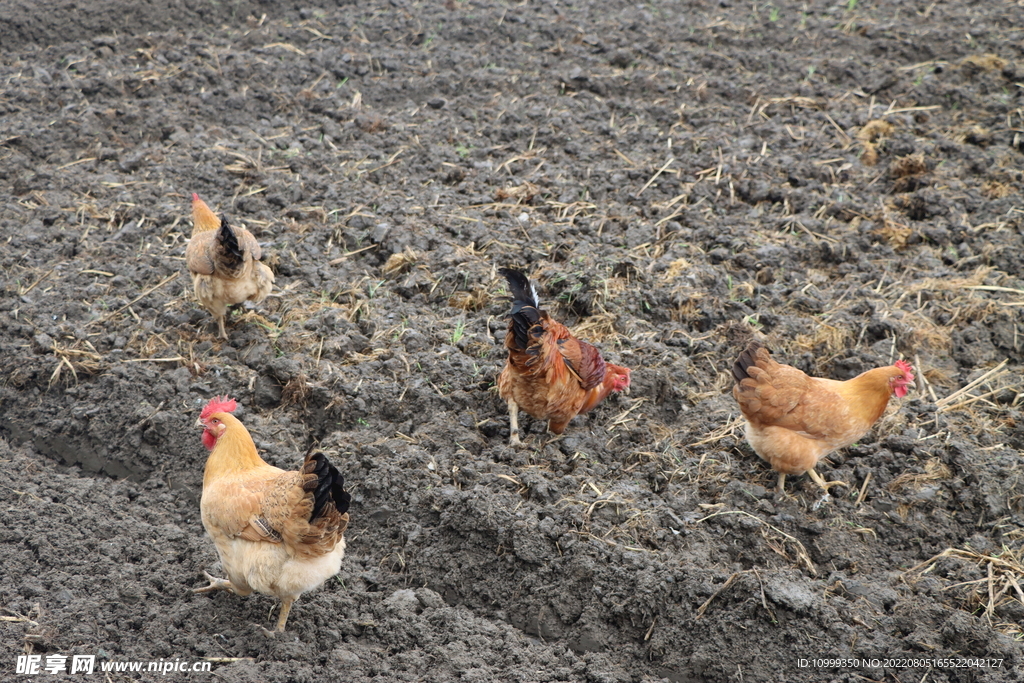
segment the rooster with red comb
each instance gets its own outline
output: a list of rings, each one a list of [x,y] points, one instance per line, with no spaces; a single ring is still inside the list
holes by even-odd
[[[348,508],[352,497],[343,489],[344,479],[322,452],[309,450],[299,471],[285,471],[263,462],[247,429],[232,413],[237,409],[237,402],[227,397],[215,397],[202,410],[196,424],[203,429],[202,442],[209,452],[204,474],[201,513],[204,528],[213,539],[228,579],[216,578],[207,574],[210,584],[194,591],[200,593],[224,589],[245,597],[253,591],[276,597],[282,602],[276,631],[283,631],[292,605],[301,594],[317,587],[339,571],[345,548],[344,533],[349,522]]]

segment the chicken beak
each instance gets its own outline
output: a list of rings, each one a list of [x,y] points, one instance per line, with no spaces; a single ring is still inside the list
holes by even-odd
[[[202,421],[201,418],[197,418],[196,423],[195,421],[195,426],[199,428],[204,428],[205,426]]]

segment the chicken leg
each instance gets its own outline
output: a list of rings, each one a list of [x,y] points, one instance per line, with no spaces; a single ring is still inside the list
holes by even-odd
[[[292,606],[295,600],[294,598],[283,598],[281,604],[280,612],[276,628],[276,632],[284,632],[286,623]]]
[[[509,399],[508,401],[510,425],[510,446],[516,447],[522,445],[519,436],[518,413],[518,405],[513,399]]]

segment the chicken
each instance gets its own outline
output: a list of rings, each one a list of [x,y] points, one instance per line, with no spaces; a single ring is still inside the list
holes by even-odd
[[[216,546],[227,580],[206,575],[211,584],[194,591],[200,593],[223,589],[245,597],[253,591],[276,597],[282,602],[276,631],[283,631],[293,602],[303,593],[316,588],[339,571],[346,545],[343,535],[349,522],[348,511],[351,495],[343,490],[344,478],[320,451],[307,453],[301,471],[285,471],[268,464],[261,459],[245,426],[231,414],[237,407],[236,400],[218,396],[207,403],[196,424],[203,428],[202,442],[210,452],[205,467],[201,505],[201,516],[204,527]]]
[[[192,194],[193,232],[185,254],[186,264],[192,276],[195,294],[200,303],[216,318],[221,338],[227,339],[224,320],[229,306],[249,301],[260,304],[269,294],[275,278],[270,268],[260,262],[262,255],[261,247],[252,234],[244,228],[229,225],[226,220],[217,217],[196,193]]]
[[[827,492],[832,485],[847,485],[843,482],[826,482],[814,469],[819,460],[831,452],[850,445],[866,434],[883,413],[892,394],[902,399],[915,379],[910,364],[899,360],[893,365],[869,370],[847,381],[810,377],[799,369],[773,361],[769,350],[753,340],[733,365],[734,386],[733,394],[746,420],[746,437],[755,452],[779,473],[778,490],[782,491],[787,474],[799,475],[805,472]]]
[[[566,327],[551,318],[547,312],[542,310],[535,290],[527,277],[519,271],[503,268],[497,271],[506,278],[513,296],[513,304],[505,344],[508,351],[507,363],[498,378],[499,395],[508,402],[510,418],[510,445],[519,445],[518,411],[520,407],[532,417],[548,421],[548,429],[555,434],[562,434],[566,426],[576,415],[588,412],[602,401],[610,392],[626,390],[630,384],[630,369],[605,362],[597,348],[574,337]]]

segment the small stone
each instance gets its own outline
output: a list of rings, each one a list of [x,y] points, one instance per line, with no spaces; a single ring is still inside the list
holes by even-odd
[[[34,349],[38,352],[51,350],[53,345],[53,338],[43,332],[34,336],[33,339]]]
[[[349,650],[338,648],[333,651],[332,658],[344,667],[355,667],[360,664],[360,660],[358,656]]]
[[[385,605],[394,612],[405,613],[415,613],[420,610],[421,604],[414,591],[410,589],[401,589],[396,591],[384,601]]]
[[[428,588],[420,588],[415,591],[415,594],[420,604],[425,608],[440,608],[445,606],[445,603],[441,595],[434,591]]]

